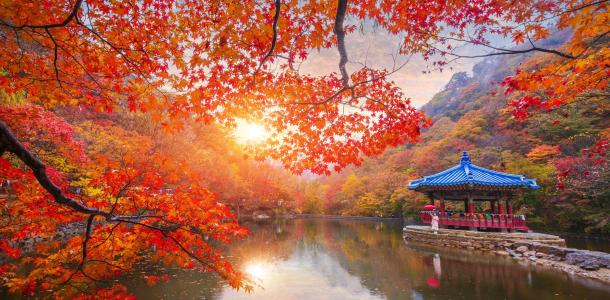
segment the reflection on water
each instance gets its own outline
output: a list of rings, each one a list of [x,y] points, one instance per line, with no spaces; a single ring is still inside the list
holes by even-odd
[[[255,279],[261,285],[250,294],[229,288],[213,275],[179,271],[172,274],[173,279],[150,288],[143,282],[133,280],[127,287],[140,298],[191,299],[537,299],[610,299],[610,287],[592,281],[571,277],[538,267],[521,265],[509,259],[481,253],[474,253],[444,248],[435,248],[405,243],[401,236],[401,227],[394,225],[369,222],[313,220],[294,220],[290,221],[279,221],[263,224],[247,224],[253,229],[249,238],[230,247],[227,252],[238,267]]]
[[[568,234],[566,235],[561,235],[561,237],[565,239],[568,247],[580,249],[584,249],[594,251],[600,251],[610,253],[610,239],[606,238],[604,239],[584,238],[577,235]]]

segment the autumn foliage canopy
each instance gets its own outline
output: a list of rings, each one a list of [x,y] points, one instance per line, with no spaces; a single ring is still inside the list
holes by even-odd
[[[505,80],[507,92],[520,94],[511,105],[517,118],[525,118],[533,110],[548,110],[607,90],[610,54],[606,46],[610,24],[606,1],[539,0],[451,1],[344,1],[190,1],[147,0],[141,1],[41,0],[37,1],[2,1],[0,8],[0,88],[5,95],[21,95],[27,102],[0,106],[0,177],[11,181],[16,198],[0,198],[0,252],[11,259],[0,260],[0,280],[12,290],[28,294],[44,292],[75,295],[98,288],[105,290],[98,295],[124,294],[124,287],[103,285],[104,281],[134,269],[140,263],[159,263],[216,272],[237,288],[250,288],[248,280],[223,257],[217,246],[247,234],[247,230],[236,223],[234,214],[201,184],[205,176],[190,166],[190,155],[176,155],[180,150],[160,145],[148,135],[134,135],[102,120],[74,128],[57,113],[128,112],[144,116],[170,137],[195,123],[233,127],[238,119],[261,121],[272,134],[265,142],[251,149],[256,158],[277,160],[296,173],[307,171],[323,174],[362,162],[365,156],[378,155],[389,147],[415,141],[428,122],[390,78],[404,65],[399,61],[390,69],[350,61],[346,36],[354,33],[363,23],[376,23],[381,33],[397,36],[401,55],[419,54],[430,62],[430,70],[449,68],[455,59],[545,51],[553,58],[534,72],[521,72]],[[305,74],[298,68],[317,52],[328,48],[337,49],[337,71],[321,75]],[[572,30],[572,40],[562,49],[544,49],[535,44],[557,30]],[[57,235],[70,226],[80,227],[79,234],[60,239]],[[481,50],[481,55],[463,55],[458,50],[466,44]],[[492,44],[500,38],[513,41],[517,48],[505,48]],[[19,244],[34,243],[32,253],[20,253]],[[152,283],[165,279],[162,275],[146,275]],[[554,149],[540,149],[531,156],[543,156]]]

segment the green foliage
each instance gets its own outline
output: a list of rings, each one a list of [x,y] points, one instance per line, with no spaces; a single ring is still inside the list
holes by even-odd
[[[591,107],[575,104],[571,104],[547,114],[538,114],[529,121],[532,127],[534,135],[545,141],[556,144],[565,143],[577,136],[588,136],[596,134],[600,131],[599,123],[600,115],[591,111]]]
[[[535,178],[540,185],[547,186],[551,186],[554,184],[556,175],[554,167],[552,163],[542,162],[533,162],[521,154],[513,153],[507,150],[501,153],[502,164],[505,166],[505,171],[509,173],[518,174],[522,174],[529,178]]]

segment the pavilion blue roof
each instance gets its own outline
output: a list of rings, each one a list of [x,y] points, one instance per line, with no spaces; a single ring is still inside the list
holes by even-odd
[[[454,167],[433,175],[425,176],[420,179],[414,180],[409,183],[408,188],[413,190],[465,186],[512,188],[525,188],[538,189],[540,188],[533,179],[528,179],[522,175],[504,173],[491,170],[472,164],[467,152],[464,150],[460,163]]]

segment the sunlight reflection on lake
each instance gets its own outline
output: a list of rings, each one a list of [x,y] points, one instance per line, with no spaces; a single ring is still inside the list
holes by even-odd
[[[361,284],[359,278],[348,273],[337,261],[327,254],[313,249],[299,249],[286,260],[273,263],[247,263],[245,270],[248,274],[260,280],[261,287],[255,288],[253,293],[238,292],[231,289],[225,289],[219,298],[224,299],[382,299],[384,298],[374,294]]]

